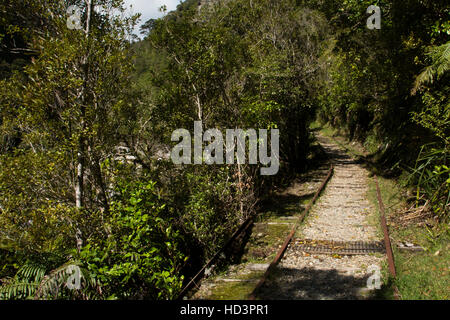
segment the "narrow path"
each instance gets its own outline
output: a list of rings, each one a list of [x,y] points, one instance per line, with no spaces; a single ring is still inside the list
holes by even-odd
[[[381,254],[346,255],[305,253],[297,244],[302,243],[304,239],[320,241],[324,240],[343,241],[376,241],[381,238],[377,233],[377,220],[374,216],[376,211],[367,200],[368,184],[368,172],[346,154],[337,146],[324,137],[317,137],[320,143],[329,155],[335,167],[335,171],[324,192],[313,208],[306,222],[301,226],[279,265],[269,280],[257,293],[256,297],[260,299],[363,299],[372,297],[374,293],[367,289],[367,280],[373,273],[369,267],[375,266],[381,270],[381,265],[385,257]]]

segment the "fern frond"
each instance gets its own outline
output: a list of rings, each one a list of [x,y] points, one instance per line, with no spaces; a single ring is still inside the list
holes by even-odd
[[[25,299],[33,295],[37,288],[39,282],[41,281],[45,274],[46,270],[45,266],[38,264],[33,263],[29,263],[22,266],[17,272],[14,278],[10,279],[0,287],[0,299]]]
[[[37,283],[23,282],[19,282],[15,281],[4,285],[0,288],[0,300],[23,299],[24,299],[33,295],[38,285]]]
[[[21,267],[13,278],[6,279],[2,279],[2,284],[0,287],[0,300],[23,299],[55,299],[61,296],[62,292],[67,285],[67,281],[73,273],[73,266],[80,263],[71,261],[51,271],[46,276],[46,267],[42,265],[33,263],[26,264]],[[96,291],[101,297],[101,289],[100,285],[96,279],[89,276],[89,271],[80,267],[80,275],[83,280],[83,289],[89,288],[93,289],[94,296],[97,296]],[[89,290],[83,290],[79,292],[74,291],[72,292],[64,291],[64,295],[73,296],[80,296],[88,299],[92,297],[89,294]]]
[[[62,289],[67,286],[68,278],[73,275],[73,271],[72,267],[75,265],[80,268],[80,275],[81,279],[85,279],[81,283],[82,290],[78,292],[74,291],[69,295],[80,296],[85,299],[89,299],[95,296],[100,296],[102,295],[100,283],[93,277],[91,277],[89,271],[86,269],[81,267],[79,262],[75,262],[71,261],[52,271],[48,275],[44,276],[37,289],[33,299],[57,298],[61,288]],[[88,288],[93,289],[93,295],[90,296]]]
[[[445,74],[450,68],[450,41],[445,44],[440,46],[436,46],[431,48],[428,54],[432,61],[431,65],[426,67],[417,77],[412,92],[413,96],[425,84],[429,83],[433,83],[435,79],[437,80]]]
[[[73,262],[69,262],[54,270],[50,272],[50,274],[45,276],[40,283],[37,290],[35,295],[35,299],[40,299],[51,296],[56,297],[60,287],[64,287],[63,286],[68,277],[73,273],[69,272],[70,267],[75,264]]]
[[[25,279],[29,279],[33,278],[35,283],[41,281],[45,274],[46,270],[45,266],[37,264],[26,264],[19,269],[17,273],[17,276]]]

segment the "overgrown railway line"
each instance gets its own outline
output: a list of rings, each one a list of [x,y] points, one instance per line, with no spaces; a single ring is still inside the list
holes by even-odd
[[[321,143],[329,156],[330,167],[312,199],[296,220],[282,245],[278,248],[277,253],[260,278],[249,295],[247,299],[349,299],[372,298],[374,291],[366,290],[367,279],[373,275],[373,270],[381,270],[382,261],[386,255],[391,277],[395,277],[395,265],[384,212],[384,205],[381,198],[376,177],[373,178],[377,186],[380,224],[376,226],[373,219],[369,222],[368,216],[376,217],[375,208],[371,208],[366,196],[369,176],[359,163],[347,155],[335,145],[323,139]],[[181,297],[197,284],[204,274],[204,272],[237,237],[254,223],[254,219],[250,218],[236,231],[225,247],[216,254],[188,284],[183,291]],[[382,231],[382,240],[378,231]],[[320,201],[316,204],[321,194]],[[240,281],[234,279],[228,281]]]

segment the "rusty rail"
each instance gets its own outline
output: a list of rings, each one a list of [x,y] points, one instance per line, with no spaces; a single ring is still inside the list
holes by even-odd
[[[302,223],[325,186],[329,180],[334,169],[332,164],[326,177],[310,202],[294,225],[291,231],[274,259],[269,266],[249,297],[249,300],[255,300],[255,294],[264,283],[267,279],[272,270],[273,270],[282,258],[287,248],[295,233],[298,226]]]
[[[374,176],[375,183],[376,183],[378,203],[379,203],[380,215],[380,221],[384,236],[385,247],[388,260],[389,270],[392,277],[395,278],[396,276],[396,272],[393,253],[390,239],[387,226],[385,215],[385,208],[383,203],[379,186],[377,176]]]
[[[375,181],[377,190],[377,195],[380,211],[380,218],[381,226],[383,230],[384,238],[386,253],[388,260],[389,271],[393,279],[395,279],[396,275],[395,262],[390,239],[387,226],[385,214],[385,208],[382,199],[378,181],[377,176],[373,176]],[[394,283],[392,286],[394,291],[394,298],[397,300],[401,299],[401,295],[399,289]]]
[[[186,293],[191,289],[197,279],[200,278],[205,269],[209,267],[231,244],[239,235],[243,232],[253,223],[254,217],[252,216],[247,219],[233,234],[224,246],[219,250],[216,253],[198,272],[189,282],[182,290],[177,299],[179,300],[183,298]]]

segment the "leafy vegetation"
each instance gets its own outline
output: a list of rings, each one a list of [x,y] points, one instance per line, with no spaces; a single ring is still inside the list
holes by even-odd
[[[408,174],[407,184],[413,188],[416,208],[426,207],[433,215],[435,233],[448,223],[450,194],[449,147],[450,111],[448,97],[449,27],[449,8],[441,1],[271,0],[185,1],[162,18],[146,21],[140,29],[145,38],[139,41],[131,33],[139,16],[126,16],[123,0],[60,1],[56,0],[6,0],[0,6],[0,299],[174,299],[186,281],[224,244],[239,224],[257,211],[260,201],[272,188],[285,182],[297,172],[307,170],[312,139],[310,125],[316,118],[342,131],[351,139],[363,142],[373,152],[367,158],[388,175],[396,176]],[[280,173],[275,177],[259,175],[259,165],[176,166],[170,161],[171,133],[181,127],[192,131],[194,121],[201,121],[204,128],[280,129]],[[368,30],[366,8],[375,4],[382,8],[381,30]],[[68,5],[77,5],[81,10],[81,30],[68,29]],[[81,290],[70,290],[67,284],[73,270],[72,266],[79,266],[82,276]]]

